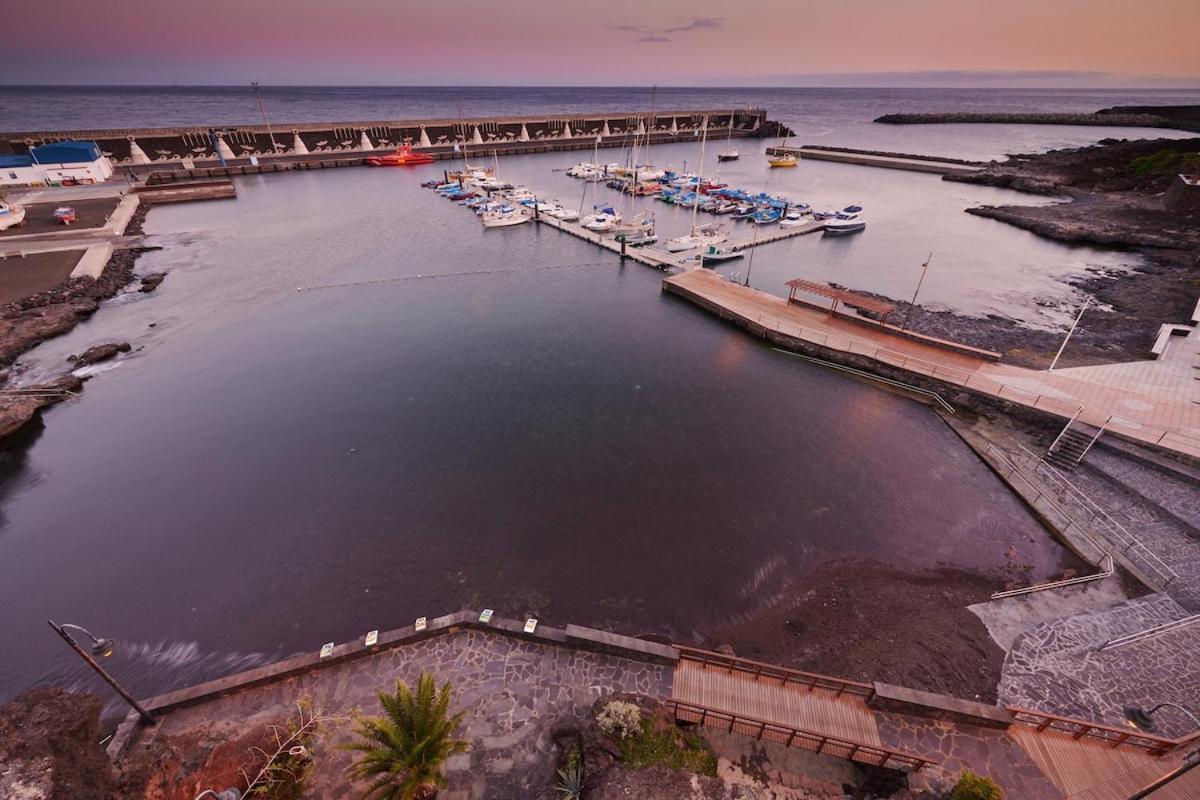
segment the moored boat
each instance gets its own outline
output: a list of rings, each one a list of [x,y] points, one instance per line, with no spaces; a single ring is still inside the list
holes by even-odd
[[[726,162],[735,161],[740,159],[740,154],[736,149],[728,152],[718,154],[717,158],[718,162]]]
[[[790,153],[768,157],[768,165],[773,168],[788,167],[795,167],[798,163],[798,157]]]
[[[706,247],[724,242],[728,239],[728,233],[719,225],[710,224],[697,227],[689,234],[670,239],[667,244],[667,252],[678,252],[699,247]]]
[[[0,231],[23,224],[26,214],[24,206],[0,202]]]
[[[581,220],[581,224],[585,229],[597,232],[610,232],[621,222],[621,216],[614,211],[611,207],[596,208],[593,213],[586,216]]]
[[[735,251],[711,245],[697,257],[703,266],[710,266],[727,261],[739,259],[744,257],[744,253],[740,251]]]
[[[846,235],[864,231],[867,222],[862,218],[863,207],[855,205],[850,205],[831,219],[826,220],[824,233],[831,235]]]
[[[426,153],[416,153],[411,144],[405,144],[398,147],[390,154],[379,156],[371,156],[367,158],[367,163],[372,166],[401,166],[434,163],[433,157]]]
[[[525,208],[518,206],[506,206],[498,210],[485,212],[480,216],[480,220],[484,227],[488,228],[512,226],[529,222],[532,218],[532,214]]]

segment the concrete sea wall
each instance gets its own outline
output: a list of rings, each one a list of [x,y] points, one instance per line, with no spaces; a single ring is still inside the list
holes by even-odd
[[[706,125],[712,135],[773,136],[779,126],[768,122],[764,109],[698,109],[692,110],[561,116],[540,115],[454,119],[435,119],[309,123],[275,123],[231,126],[22,132],[0,133],[0,155],[25,153],[32,147],[61,140],[94,140],[115,164],[123,166],[176,162],[186,158],[196,161],[245,159],[251,157],[294,156],[323,153],[350,153],[392,148],[407,143],[419,148],[448,148],[455,144],[486,151],[493,146],[533,143],[544,144],[594,142],[596,137],[627,137],[637,133],[659,136],[693,136]]]

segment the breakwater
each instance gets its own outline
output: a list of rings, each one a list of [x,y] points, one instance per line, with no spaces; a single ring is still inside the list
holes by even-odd
[[[0,134],[0,154],[19,154],[44,143],[66,140],[94,140],[117,166],[131,166],[190,161],[228,161],[254,158],[301,157],[320,154],[345,155],[392,148],[406,143],[432,151],[453,151],[455,145],[489,151],[502,147],[522,150],[526,148],[567,149],[591,147],[599,136],[603,146],[620,146],[634,136],[650,136],[654,142],[689,138],[705,128],[715,135],[766,137],[778,135],[781,126],[768,120],[764,110],[728,108],[551,117],[543,115],[470,118],[310,123],[280,123],[231,126],[15,132]]]
[[[996,113],[951,112],[947,113],[897,113],[883,115],[873,120],[878,123],[900,125],[925,124],[1023,124],[1181,128],[1180,123],[1157,114],[1141,113],[1067,113],[1045,112],[1023,113]]]

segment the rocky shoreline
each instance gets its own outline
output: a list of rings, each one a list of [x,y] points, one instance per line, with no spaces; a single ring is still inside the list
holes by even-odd
[[[6,388],[20,370],[19,357],[43,341],[67,333],[98,310],[101,302],[114,296],[135,280],[134,265],[140,254],[152,248],[133,248],[113,252],[98,280],[86,277],[69,279],[53,289],[30,296],[0,308],[0,439],[10,436],[32,421],[41,409],[65,399],[82,388],[83,380],[67,374],[54,380],[15,391]],[[128,345],[113,343],[84,354],[93,362],[115,355]],[[141,205],[126,228],[127,235],[141,234],[148,206]],[[151,290],[158,282],[151,281]],[[71,368],[84,365],[77,362]]]
[[[1065,198],[1065,202],[1036,206],[1020,205],[986,206],[967,209],[967,213],[1000,221],[1064,243],[1121,250],[1142,255],[1145,264],[1130,273],[1097,273],[1071,282],[1098,301],[1072,339],[1060,363],[1073,366],[1147,358],[1160,324],[1188,322],[1197,300],[1197,281],[1200,275],[1200,213],[1167,210],[1161,196],[1180,168],[1134,170],[1132,163],[1166,151],[1200,153],[1200,138],[1125,141],[1105,140],[1094,146],[1014,156],[1005,162],[993,162],[976,173],[944,176],[944,180],[993,186],[1039,195]],[[1004,353],[1007,363],[1045,369],[1061,342],[1061,332],[1028,329],[1016,321],[997,317],[977,318],[916,307],[910,327],[919,332],[952,339]],[[909,303],[889,299],[901,314],[907,313]]]
[[[1184,120],[1177,120],[1154,113],[1118,113],[1103,111],[1094,113],[1017,112],[999,113],[950,112],[942,113],[896,113],[883,115],[875,119],[875,123],[900,125],[931,124],[1027,124],[1095,126],[1144,127],[1168,128],[1187,130],[1200,130],[1199,126]]]

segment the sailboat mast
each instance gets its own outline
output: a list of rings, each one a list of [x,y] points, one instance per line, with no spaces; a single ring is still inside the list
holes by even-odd
[[[697,214],[698,210],[700,190],[703,179],[702,175],[704,159],[704,151],[707,133],[707,116],[703,116],[701,122],[702,130],[701,137],[699,161],[699,166],[697,170],[696,191],[693,200],[693,207],[691,227],[691,234],[695,235]]]

